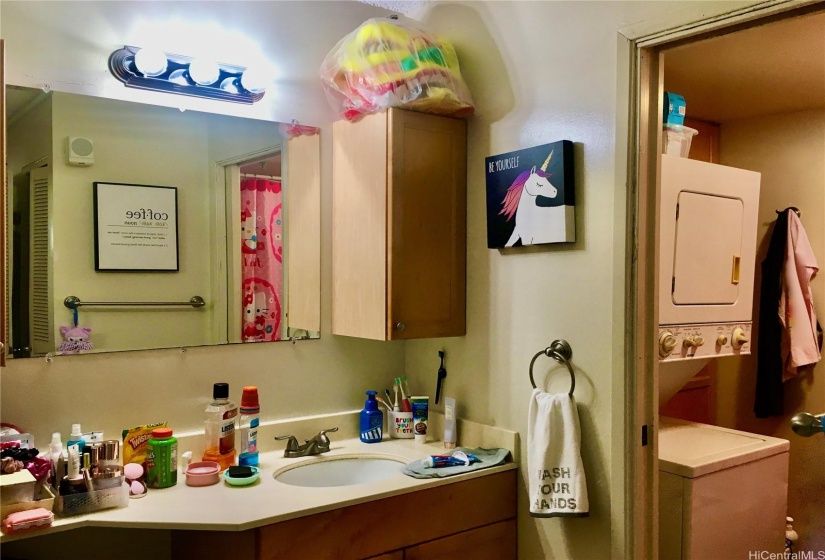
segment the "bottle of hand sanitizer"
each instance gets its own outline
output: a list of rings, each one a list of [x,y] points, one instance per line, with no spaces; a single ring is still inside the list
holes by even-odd
[[[365,407],[360,414],[360,441],[367,443],[376,443],[382,441],[383,423],[383,413],[379,408],[375,397],[377,391],[365,391],[368,397],[365,403]]]

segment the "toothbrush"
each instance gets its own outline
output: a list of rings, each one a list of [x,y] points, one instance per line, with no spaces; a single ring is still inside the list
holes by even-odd
[[[393,402],[394,408],[393,406],[393,410],[396,412],[400,412],[401,410],[399,405],[398,396],[398,390],[399,388],[397,384],[394,384],[394,390],[395,398]]]
[[[392,407],[385,401],[380,397],[376,397],[376,400],[382,405],[387,408],[388,411],[392,411]]]
[[[410,393],[409,387],[407,383],[407,377],[406,375],[402,375],[400,379],[401,379],[402,394],[406,393],[408,397],[411,396],[411,391]]]
[[[397,386],[400,390],[402,398],[402,407],[404,412],[411,412],[411,405],[409,400],[405,393],[404,389],[401,383],[401,379],[396,377],[395,381]]]
[[[393,403],[392,410],[394,412],[401,412],[401,410],[398,406],[398,392],[397,394],[396,392],[395,401],[393,401],[391,396],[390,395],[390,390],[388,389],[384,389],[384,394],[387,395],[387,402],[389,402]]]

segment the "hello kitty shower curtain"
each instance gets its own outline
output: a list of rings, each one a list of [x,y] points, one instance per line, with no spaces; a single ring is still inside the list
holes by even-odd
[[[278,340],[282,338],[281,325],[283,294],[283,223],[281,182],[271,179],[241,176],[242,282],[242,342],[253,342]]]

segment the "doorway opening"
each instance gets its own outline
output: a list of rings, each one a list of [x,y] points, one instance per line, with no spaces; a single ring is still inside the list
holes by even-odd
[[[793,515],[800,538],[797,550],[825,550],[825,524],[814,508],[825,496],[813,497],[824,489],[822,469],[811,468],[825,453],[822,445],[815,447],[790,432],[789,417],[802,410],[817,413],[825,411],[825,376],[814,369],[786,390],[784,417],[755,419],[753,409],[757,339],[752,354],[713,360],[659,409],[658,395],[665,374],[659,366],[659,229],[660,184],[662,165],[662,95],[665,90],[685,95],[688,119],[684,124],[699,131],[691,146],[690,159],[760,172],[763,179],[758,213],[755,300],[758,304],[760,283],[759,268],[777,211],[793,205],[801,208],[815,254],[825,260],[825,235],[820,218],[825,211],[825,15],[822,4],[756,16],[756,7],[706,25],[701,31],[688,27],[635,41],[636,112],[630,128],[636,127],[629,159],[631,183],[636,189],[629,202],[636,253],[631,314],[634,318],[630,367],[636,410],[632,433],[640,426],[654,429],[654,445],[646,450],[636,447],[632,458],[635,487],[650,511],[636,516],[636,549],[656,557],[680,557],[660,539],[671,528],[659,524],[661,508],[674,506],[659,491],[660,413],[715,426],[784,439],[790,442],[790,477],[788,481],[788,515]],[[784,515],[776,526],[777,542],[771,552],[783,551]],[[825,299],[825,290],[813,281],[812,285],[818,308]],[[759,307],[753,305],[754,331]]]
[[[226,254],[229,284],[228,294],[241,294],[240,299],[232,298],[228,300],[227,337],[229,342],[259,342],[287,339],[287,284],[284,273],[284,264],[287,260],[286,221],[282,146],[275,146],[262,151],[219,162],[225,182],[225,202],[228,237]]]

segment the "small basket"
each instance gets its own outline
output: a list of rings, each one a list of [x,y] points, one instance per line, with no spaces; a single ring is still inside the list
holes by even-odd
[[[126,507],[129,503],[129,496],[128,489],[122,484],[114,488],[58,497],[56,500],[56,504],[55,512],[61,516],[69,516],[98,511],[113,508]]]
[[[689,157],[691,143],[694,136],[698,134],[698,131],[690,127],[667,123],[664,127],[662,138],[663,142],[662,153],[668,155],[673,155],[685,158]]]

